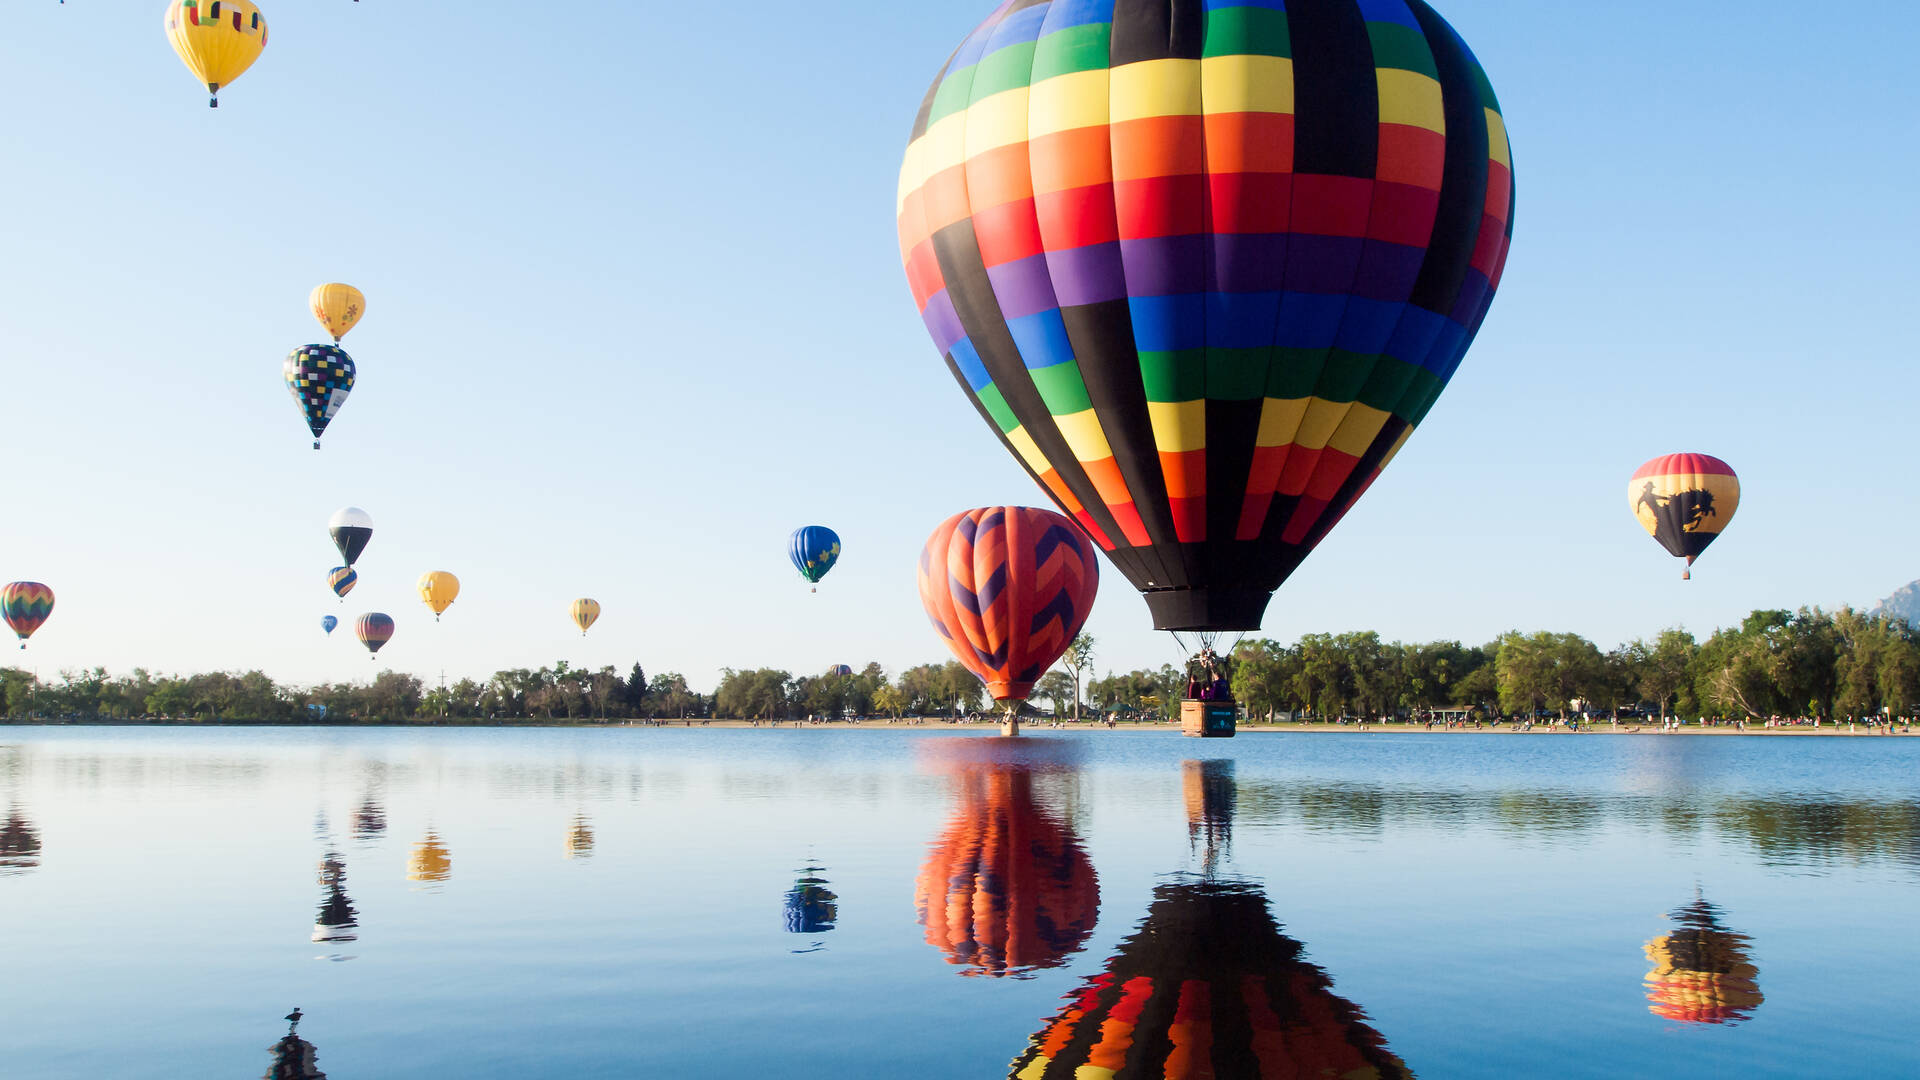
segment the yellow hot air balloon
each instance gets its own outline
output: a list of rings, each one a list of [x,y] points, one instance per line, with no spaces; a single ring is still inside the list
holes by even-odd
[[[600,615],[601,607],[597,601],[587,598],[582,598],[574,601],[571,607],[572,618],[581,630],[583,636]]]
[[[359,322],[365,311],[365,297],[356,287],[342,283],[327,283],[315,287],[309,297],[310,310],[336,343]]]
[[[456,575],[443,570],[435,570],[422,575],[417,584],[418,591],[422,599],[434,613],[438,622],[440,616],[457,598],[460,586]]]
[[[217,107],[217,92],[247,70],[265,48],[268,32],[266,21],[259,8],[248,0],[169,0],[164,17],[165,29],[170,43],[188,68],[208,87],[211,107]]]

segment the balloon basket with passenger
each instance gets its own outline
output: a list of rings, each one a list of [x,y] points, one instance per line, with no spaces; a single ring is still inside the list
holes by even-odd
[[[1236,732],[1237,705],[1232,698],[1228,660],[1214,650],[1216,633],[1201,633],[1201,649],[1187,661],[1187,682],[1185,695],[1180,704],[1180,719],[1183,736],[1205,738],[1232,738]]]

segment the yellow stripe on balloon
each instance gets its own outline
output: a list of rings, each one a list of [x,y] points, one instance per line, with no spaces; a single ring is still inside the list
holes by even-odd
[[[1097,69],[1060,75],[1034,84],[1030,87],[1028,124],[1030,138],[1035,139],[1057,132],[1108,125],[1110,117],[1110,69]]]
[[[1423,128],[1441,134],[1445,134],[1445,125],[1442,90],[1439,81],[1421,73],[1395,68],[1376,68],[1379,101],[1379,122]]]
[[[1159,59],[1125,64],[1111,69],[1111,122],[1116,124],[1131,120],[1168,116],[1200,115],[1202,106],[1201,61],[1186,59]]]
[[[1289,58],[1255,55],[1232,55],[1207,58],[1201,61],[1202,102],[1205,114],[1246,113],[1292,114],[1295,110],[1293,61]]]
[[[1146,402],[1157,449],[1164,454],[1204,449],[1206,445],[1205,416],[1205,400],[1182,402]]]

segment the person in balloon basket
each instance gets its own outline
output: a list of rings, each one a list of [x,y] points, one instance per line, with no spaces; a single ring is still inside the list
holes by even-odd
[[[1190,660],[1188,666],[1188,682],[1186,696],[1187,700],[1218,701],[1232,700],[1225,662],[1209,647],[1203,647],[1200,653]]]

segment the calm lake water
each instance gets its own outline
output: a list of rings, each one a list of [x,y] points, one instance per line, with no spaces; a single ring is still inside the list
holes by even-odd
[[[0,727],[0,1074],[12,1080],[79,1077],[527,1077],[1764,1076],[1920,1076],[1911,1018],[1920,967],[1920,740],[1286,734],[1201,743],[1165,733],[1036,734],[1019,742],[903,731],[100,729]]]

